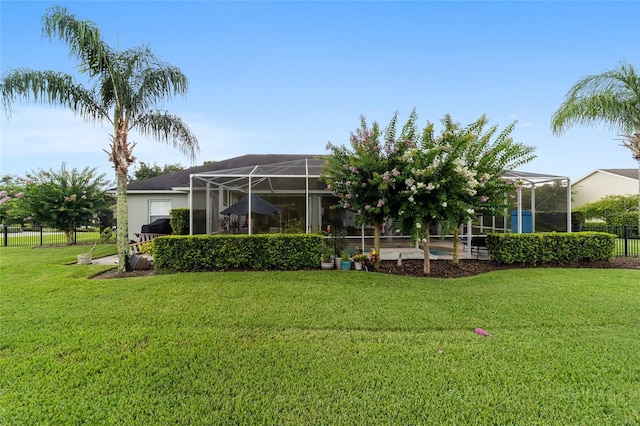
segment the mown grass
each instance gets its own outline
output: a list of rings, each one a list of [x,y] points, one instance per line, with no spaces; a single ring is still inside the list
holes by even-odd
[[[67,247],[52,249],[5,248],[1,249],[0,398],[3,424],[297,424],[636,424],[640,422],[640,272],[629,270],[528,269],[496,272],[471,278],[453,280],[421,279],[363,272],[325,271],[223,273],[194,273],[93,281],[86,277],[109,267],[69,265],[84,248]],[[493,335],[488,339],[474,334],[474,327],[482,327]],[[104,253],[114,250],[108,246],[97,246]]]

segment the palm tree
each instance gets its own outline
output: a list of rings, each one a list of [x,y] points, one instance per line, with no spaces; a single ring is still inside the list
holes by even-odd
[[[18,69],[7,72],[0,82],[0,91],[5,109],[10,115],[10,105],[18,98],[69,108],[89,122],[107,122],[113,126],[109,149],[105,150],[115,170],[117,189],[117,243],[119,258],[119,270],[124,272],[128,267],[128,214],[126,191],[128,168],[135,160],[133,154],[134,142],[128,140],[129,131],[134,129],[144,136],[150,136],[171,144],[193,160],[199,149],[196,136],[180,118],[159,109],[162,99],[186,93],[188,85],[187,77],[176,67],[160,61],[146,45],[122,51],[114,50],[103,41],[98,29],[92,21],[78,19],[63,7],[55,6],[48,9],[42,20],[44,35],[49,39],[57,38],[69,47],[70,56],[77,58],[81,72],[87,74],[91,88],[75,82],[72,76],[61,72]]]
[[[552,117],[551,126],[554,134],[560,135],[569,127],[575,124],[591,126],[603,123],[607,125],[613,130],[621,132],[623,140],[622,145],[630,149],[633,157],[638,163],[638,176],[640,184],[640,78],[632,65],[622,62],[618,69],[610,70],[600,74],[583,77],[572,87],[566,95],[565,100]]]

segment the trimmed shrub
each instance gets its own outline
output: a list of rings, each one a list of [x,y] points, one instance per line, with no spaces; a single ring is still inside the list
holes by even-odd
[[[487,236],[487,246],[491,259],[504,264],[520,263],[525,264],[557,263],[562,264],[585,260],[589,261],[610,260],[614,256],[615,242],[615,235],[597,232],[557,233],[510,234],[491,234]]]
[[[319,267],[323,246],[323,239],[321,235],[303,234],[265,234],[253,235],[226,235],[167,236],[154,239],[154,257],[156,269],[160,271],[182,272],[191,271],[215,271],[235,269],[252,270],[294,270]]]
[[[189,235],[190,219],[190,210],[187,208],[178,208],[170,210],[170,223],[172,230],[173,235]]]

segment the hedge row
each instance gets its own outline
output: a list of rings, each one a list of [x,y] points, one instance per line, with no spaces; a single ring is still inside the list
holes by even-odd
[[[615,243],[615,236],[611,234],[598,232],[553,233],[505,234],[491,234],[487,236],[486,243],[491,259],[504,264],[520,263],[525,264],[555,263],[560,264],[586,260],[588,261],[611,260],[614,255]]]
[[[176,272],[199,271],[210,271],[236,269],[251,270],[296,270],[312,267],[318,267],[320,262],[323,244],[323,238],[319,235],[297,234],[275,234],[241,235],[213,235],[173,236],[159,237],[154,240],[154,254],[155,268],[159,271]]]

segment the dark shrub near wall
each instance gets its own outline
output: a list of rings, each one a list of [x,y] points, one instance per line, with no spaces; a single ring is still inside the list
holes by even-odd
[[[204,235],[159,237],[154,240],[154,255],[155,267],[158,271],[177,272],[195,271],[248,270],[295,270],[319,267],[323,245],[323,237],[319,235],[299,234],[269,234],[241,235]]]
[[[598,232],[577,232],[575,233],[541,233],[519,234],[491,234],[487,236],[486,244],[492,260],[506,264],[518,263],[527,264],[558,263],[568,263],[585,260],[589,261],[610,260],[614,254],[616,235]]]
[[[174,236],[175,235],[189,235],[190,214],[190,210],[187,208],[179,208],[170,210],[170,221]]]

